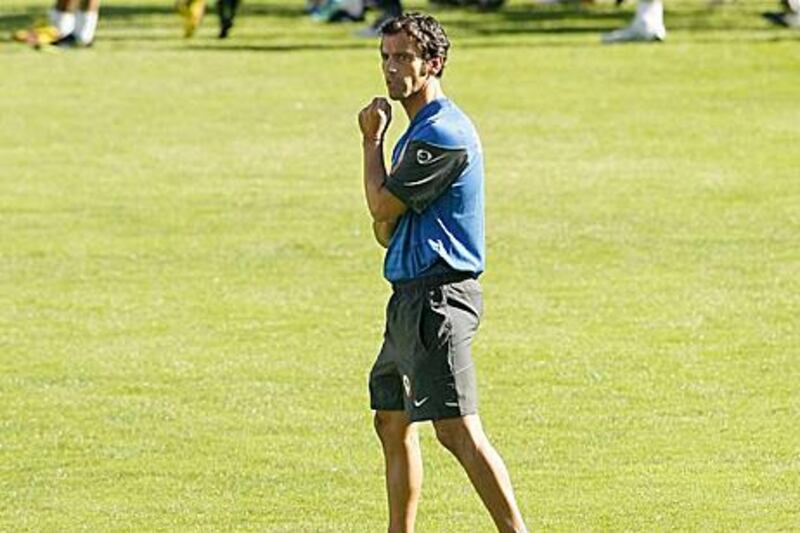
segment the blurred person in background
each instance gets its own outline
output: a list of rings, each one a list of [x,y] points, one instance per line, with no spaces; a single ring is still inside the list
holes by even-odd
[[[377,7],[381,12],[380,14],[372,24],[357,32],[357,35],[363,37],[379,37],[381,34],[381,28],[390,19],[400,16],[403,12],[403,8],[400,0],[367,0],[366,8]],[[430,4],[455,7],[468,7],[472,6],[483,12],[498,10],[504,5],[505,0],[429,0]],[[339,1],[344,2],[348,0],[326,0],[329,1]],[[582,0],[591,2],[592,0]]]
[[[81,47],[90,47],[94,42],[95,34],[98,23],[100,0],[61,0],[57,0],[49,13],[49,24],[18,31],[13,34],[13,39],[37,47],[48,45],[54,45],[62,48]]]
[[[188,38],[192,37],[197,29],[200,25],[204,16],[206,8],[206,0],[176,0],[176,9],[183,19],[184,25],[184,37]],[[228,37],[229,33],[233,26],[235,17],[240,4],[240,0],[217,0],[216,5],[220,29],[218,37],[223,40]]]

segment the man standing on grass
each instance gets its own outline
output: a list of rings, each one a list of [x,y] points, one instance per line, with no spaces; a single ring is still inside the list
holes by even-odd
[[[457,457],[500,531],[526,531],[505,465],[484,434],[477,412],[476,378],[470,348],[482,314],[481,289],[477,279],[484,269],[483,163],[480,142],[471,121],[443,93],[440,82],[450,44],[441,25],[431,16],[414,13],[396,17],[382,26],[380,48],[383,72],[390,98],[401,103],[411,123],[394,148],[390,172],[384,166],[383,141],[391,119],[391,106],[385,98],[376,98],[358,114],[363,140],[365,192],[376,240],[387,249],[383,273],[394,289],[387,308],[384,342],[370,375],[369,386],[376,430],[382,444],[385,459],[390,532],[413,531],[422,480],[422,464],[415,422],[432,420],[438,440]]]

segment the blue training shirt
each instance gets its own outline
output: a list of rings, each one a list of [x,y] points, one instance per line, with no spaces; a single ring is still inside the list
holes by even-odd
[[[483,272],[485,265],[484,212],[484,175],[482,149],[476,130],[467,116],[450,99],[442,98],[429,103],[419,111],[395,146],[392,155],[392,169],[387,178],[386,187],[409,207],[400,218],[390,241],[384,264],[384,276],[391,282],[405,281],[436,273],[443,265],[457,271],[479,274]]]

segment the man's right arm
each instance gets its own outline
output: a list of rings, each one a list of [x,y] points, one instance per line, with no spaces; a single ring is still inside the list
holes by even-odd
[[[369,211],[374,221],[381,222],[389,222],[395,220],[405,212],[406,206],[386,188],[387,175],[384,161],[383,148],[383,142],[384,136],[391,120],[391,106],[385,98],[377,97],[359,113],[359,124],[362,134],[364,189]]]

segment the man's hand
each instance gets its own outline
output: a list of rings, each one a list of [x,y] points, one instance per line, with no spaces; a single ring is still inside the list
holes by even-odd
[[[392,109],[390,103],[384,97],[374,97],[372,102],[361,110],[358,117],[360,127],[364,140],[382,142],[392,118]]]
[[[391,106],[385,98],[377,97],[358,114],[359,124],[363,137],[362,144],[364,168],[364,186],[365,194],[370,213],[374,221],[384,223],[396,221],[407,209],[405,205],[386,188],[385,183],[387,179],[383,150],[383,139],[391,120],[392,113]],[[392,226],[381,227],[375,238],[382,244],[387,245],[391,235]]]

